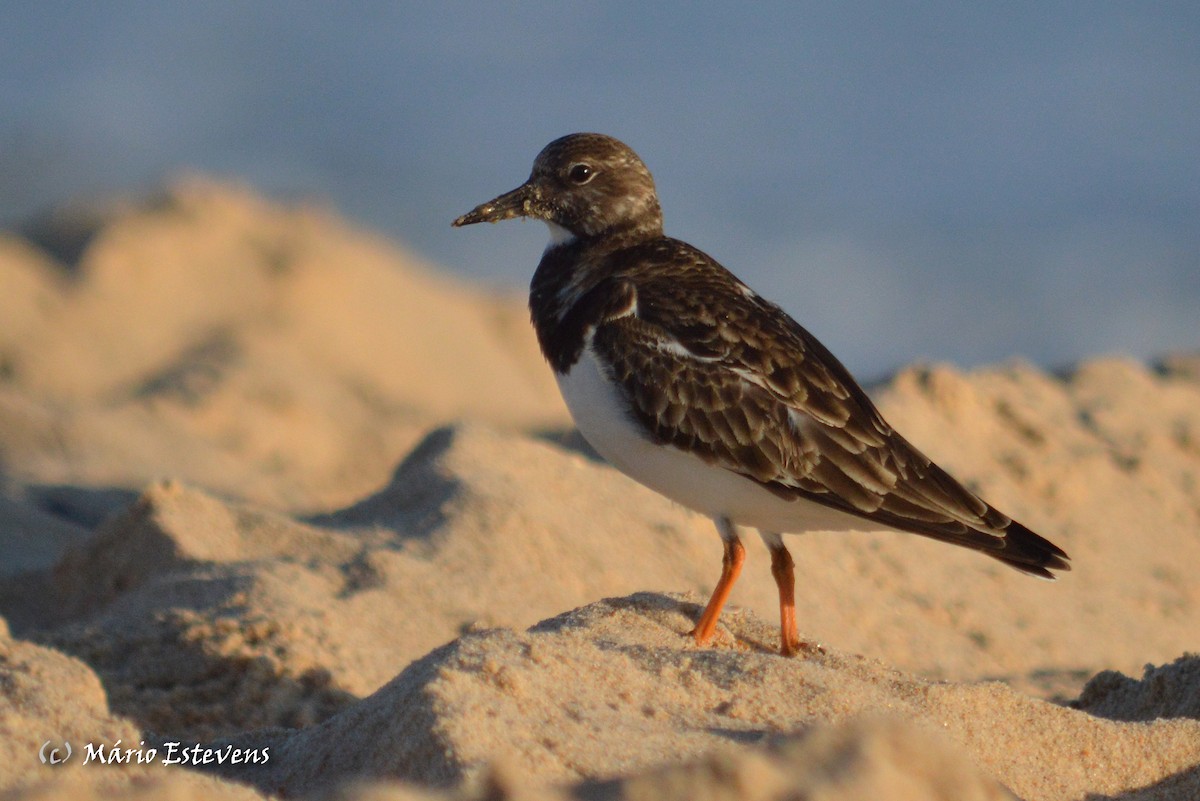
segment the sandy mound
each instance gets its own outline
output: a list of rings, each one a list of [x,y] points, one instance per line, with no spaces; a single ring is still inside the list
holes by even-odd
[[[565,414],[531,336],[522,299],[490,295],[433,274],[408,255],[314,207],[282,208],[239,188],[188,177],[151,199],[66,210],[34,227],[32,242],[0,235],[0,282],[6,289],[0,333],[0,440],[12,452],[7,473],[25,484],[138,487],[161,475],[184,476],[214,490],[280,507],[318,509],[346,503],[378,484],[427,423],[465,415],[504,424],[542,425],[563,423]]]
[[[961,748],[949,746],[948,740],[894,719],[864,718],[853,723],[815,727],[801,738],[781,739],[774,747],[737,752],[722,752],[684,766],[657,770],[625,781],[595,785],[585,784],[576,790],[578,798],[668,799],[678,801],[703,798],[715,801],[782,801],[799,798],[821,801],[853,801],[857,799],[886,798],[892,801],[999,801],[1013,796],[965,759]]]
[[[875,661],[829,649],[802,659],[787,659],[772,653],[776,629],[749,614],[733,617],[724,647],[698,650],[686,636],[697,608],[674,597],[644,594],[599,602],[546,622],[525,633],[497,629],[465,637],[417,662],[374,695],[324,723],[299,732],[251,736],[245,744],[270,745],[277,758],[245,775],[268,789],[290,792],[351,776],[390,775],[435,784],[458,782],[497,758],[522,775],[550,781],[620,776],[666,762],[751,744],[775,734],[885,711],[957,741],[978,765],[1024,798],[1076,798],[1088,793],[1112,795],[1158,783],[1200,762],[1200,721],[1160,721],[1150,724],[1117,723],[1026,697],[1001,684],[937,684],[899,672]],[[1200,793],[1200,777],[1193,777],[1193,790]]]
[[[1163,718],[1185,718],[1200,719],[1200,655],[1188,654],[1165,666],[1146,665],[1141,680],[1135,680],[1115,671],[1105,671],[1090,679],[1074,706],[1096,716],[1125,721],[1151,721]]]
[[[174,483],[152,488],[84,545],[70,551],[52,573],[41,577],[40,592],[10,598],[10,618],[46,632],[36,636],[87,660],[103,675],[115,708],[153,729],[206,736],[262,725],[298,725],[313,721],[353,697],[372,693],[406,664],[475,624],[524,626],[615,589],[624,593],[653,584],[680,562],[675,545],[695,550],[693,585],[707,584],[712,543],[709,537],[690,537],[688,517],[645,490],[585,457],[531,440],[472,426],[435,430],[397,471],[394,481],[380,493],[316,525],[306,525],[262,509],[230,504]],[[535,480],[552,493],[580,478],[593,485],[589,503],[528,505],[524,481]],[[579,514],[587,518],[596,536],[562,534],[580,526]],[[629,513],[641,513],[639,526],[624,526],[624,533],[600,537],[601,529],[621,532]],[[647,541],[654,544],[630,566],[621,553],[632,553]]]
[[[96,665],[109,683],[117,708],[155,728],[179,727],[196,734],[315,720],[349,698],[373,692],[405,664],[475,625],[523,626],[599,597],[653,587],[707,593],[719,568],[719,546],[709,524],[578,453],[538,440],[471,423],[432,430],[403,462],[385,487],[344,510],[302,522],[250,506],[229,503],[177,484],[158,485],[54,568],[54,604],[9,602],[9,619],[31,627],[70,622],[50,640]],[[1186,535],[1195,509],[1162,494],[1147,515],[1160,522],[1132,542],[1091,504],[1076,505],[1059,538],[1077,557],[1078,569],[1057,583],[1036,582],[974,554],[899,534],[811,535],[793,541],[803,580],[798,594],[805,636],[934,676],[968,679],[1005,676],[1033,689],[1073,693],[1087,676],[1106,668],[1135,673],[1147,660],[1169,662],[1194,641],[1198,594],[1179,566],[1200,559],[1200,540]],[[176,695],[159,705],[169,718],[147,715],[140,691],[128,700],[117,687],[144,687],[148,668],[166,684],[180,661],[241,685],[247,665],[261,666],[265,659],[290,696],[298,691],[316,705],[308,711],[270,703],[235,704],[238,692],[203,690],[215,708],[202,712]],[[751,543],[750,565],[733,599],[770,620],[775,614],[775,593],[761,546]],[[1101,450],[1091,464],[1101,490],[1117,479],[1111,457]],[[1139,500],[1153,490],[1130,480],[1123,492]],[[1070,538],[1091,521],[1088,538]]]
[[[1197,658],[1200,594],[1192,566],[1200,563],[1200,356],[1179,355],[1152,367],[1116,358],[1092,360],[1058,376],[1021,363],[964,372],[945,367],[908,368],[874,392],[887,416],[913,441],[1003,509],[1067,549],[1076,568],[1056,583],[1035,582],[981,556],[903,534],[810,535],[789,540],[797,563],[801,634],[827,650],[802,661],[774,657],[776,601],[764,548],[748,538],[749,560],[714,650],[695,650],[682,636],[719,573],[720,547],[710,523],[643,489],[593,458],[571,434],[552,380],[535,349],[522,302],[457,285],[322,210],[274,206],[243,189],[187,178],[155,198],[64,212],[19,235],[0,235],[0,611],[13,633],[0,646],[0,790],[24,787],[32,797],[256,797],[257,790],[179,768],[46,769],[34,760],[45,739],[181,738],[275,744],[277,760],[239,777],[296,792],[362,775],[425,781],[479,780],[439,792],[443,798],[765,798],[944,797],[996,797],[998,779],[1026,798],[1195,798],[1197,789]],[[389,780],[346,793],[378,798],[435,797]]]
[[[57,651],[12,639],[0,618],[0,795],[28,800],[72,798],[78,801],[91,798],[166,799],[196,799],[217,797],[231,801],[244,801],[263,797],[254,790],[196,772],[171,770],[156,764],[132,765],[83,765],[89,743],[118,747],[140,748],[144,735],[134,723],[111,714],[100,681],[86,665]]]
[[[101,739],[111,742],[121,739],[135,744],[139,738],[138,729],[129,722],[113,716],[108,709],[103,688],[93,672],[84,664],[55,650],[12,639],[5,624],[0,618],[0,714],[0,764],[5,771],[21,765],[30,770],[39,764],[39,754],[47,740],[53,741],[46,751],[47,755],[64,740],[77,743],[92,739]]]
[[[698,650],[686,635],[698,606],[680,597],[642,594],[595,603],[520,633],[498,628],[467,635],[417,661],[378,692],[320,724],[300,730],[270,730],[235,738],[234,747],[271,753],[269,764],[223,769],[236,785],[177,769],[107,765],[66,772],[39,767],[22,782],[30,785],[20,798],[254,798],[245,781],[266,792],[305,795],[388,777],[440,784],[468,778],[468,787],[444,795],[388,784],[341,791],[336,797],[351,799],[552,799],[559,798],[756,799],[815,798],[1007,799],[997,780],[1025,799],[1115,798],[1130,799],[1190,798],[1200,791],[1200,720],[1161,720],[1148,724],[1118,723],[1023,696],[998,683],[952,684],[931,682],[889,668],[880,662],[827,649],[790,660],[774,654],[775,628],[749,613],[733,615],[718,647]],[[99,689],[85,667],[37,646],[9,644],[5,653],[5,684]],[[19,720],[73,733],[77,742],[138,734],[107,714],[94,690],[87,716],[18,688],[13,702],[36,709],[41,719]],[[37,744],[15,737],[12,757],[27,759]],[[556,791],[544,783],[582,782]],[[653,767],[683,761],[681,767]]]

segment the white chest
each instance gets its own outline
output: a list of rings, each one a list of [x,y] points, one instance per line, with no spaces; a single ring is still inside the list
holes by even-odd
[[[598,453],[623,473],[676,502],[710,517],[725,516],[740,524],[776,532],[799,532],[809,530],[869,530],[877,528],[868,522],[812,502],[781,498],[752,480],[674,447],[658,445],[650,440],[629,413],[619,388],[606,374],[589,346],[567,375],[556,374],[560,391],[581,433]]]

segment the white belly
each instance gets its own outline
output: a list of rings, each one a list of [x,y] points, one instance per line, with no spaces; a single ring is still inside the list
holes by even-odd
[[[803,499],[785,501],[752,480],[717,466],[672,446],[662,446],[651,442],[629,416],[617,386],[605,377],[589,346],[567,375],[556,375],[561,393],[581,433],[597,452],[622,472],[672,500],[710,517],[724,516],[738,524],[775,532],[877,530],[881,527],[870,522]]]

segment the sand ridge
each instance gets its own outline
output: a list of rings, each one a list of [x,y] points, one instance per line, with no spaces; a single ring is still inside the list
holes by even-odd
[[[800,632],[825,650],[796,661],[773,655],[775,594],[764,549],[748,537],[749,560],[713,649],[696,649],[685,636],[719,570],[720,548],[710,523],[636,485],[595,458],[573,433],[529,332],[522,300],[459,284],[311,203],[282,207],[238,186],[190,175],[149,198],[63,211],[27,233],[0,236],[0,509],[0,728],[0,790],[19,798],[155,797],[570,798],[1008,798],[1193,798],[1198,792],[1197,657],[1200,593],[1190,566],[1200,562],[1200,356],[1179,353],[1152,365],[1103,356],[1055,374],[1018,361],[966,372],[942,365],[909,367],[872,390],[885,414],[908,438],[1002,509],[1066,548],[1075,568],[1056,583],[1033,581],[979,555],[902,534],[810,535],[787,540],[797,561]],[[36,759],[46,740],[178,740],[272,749],[275,759],[257,768],[47,767]]]

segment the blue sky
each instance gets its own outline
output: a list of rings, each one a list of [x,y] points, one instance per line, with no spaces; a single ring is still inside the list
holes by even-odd
[[[149,186],[184,167],[241,178],[279,197],[315,196],[455,273],[504,286],[525,287],[547,237],[541,225],[513,223],[453,231],[450,219],[525,179],[534,155],[550,138],[591,129],[618,136],[638,150],[657,178],[669,233],[700,246],[796,316],[857,372],[871,378],[915,359],[974,365],[1018,355],[1051,367],[1105,351],[1147,357],[1200,344],[1200,7],[1192,3],[767,3],[730,10],[706,4],[580,3],[357,3],[335,10],[317,3],[46,3],[0,10],[0,220],[12,226],[45,206],[75,196]]]

